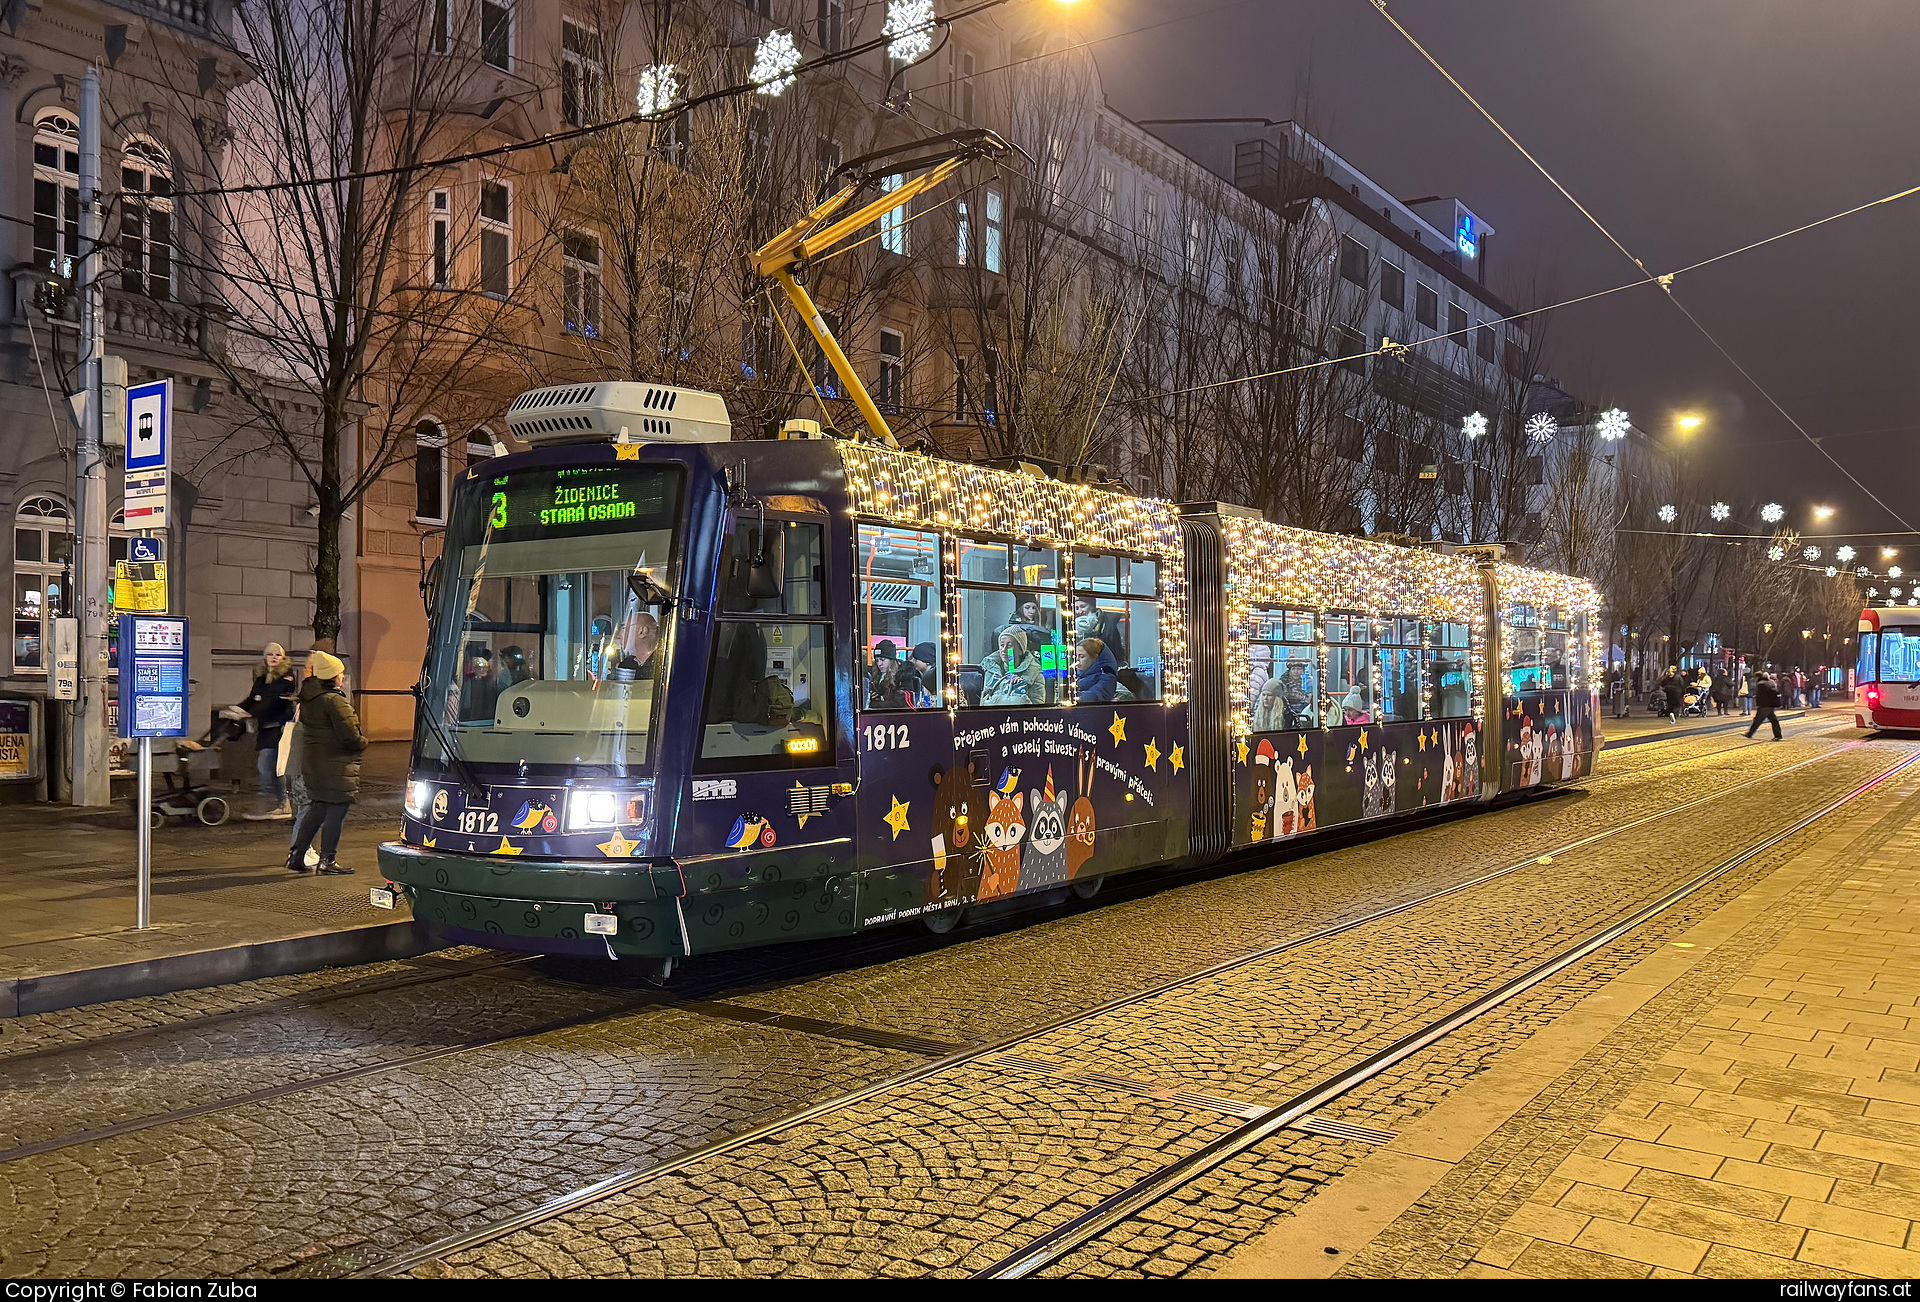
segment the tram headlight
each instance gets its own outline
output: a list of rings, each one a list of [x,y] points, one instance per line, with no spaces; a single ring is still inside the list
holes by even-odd
[[[568,827],[570,831],[614,827],[625,821],[638,821],[639,799],[625,799],[626,793],[602,790],[584,789],[573,792],[568,805]]]
[[[433,785],[425,781],[413,781],[408,786],[405,804],[406,814],[421,821],[426,818],[433,796]]]

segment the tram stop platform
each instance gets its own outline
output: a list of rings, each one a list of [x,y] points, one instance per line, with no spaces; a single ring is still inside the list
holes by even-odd
[[[1920,774],[1908,774],[1883,796],[1832,819],[1818,840],[1554,1020],[1228,1259],[1214,1274],[1242,1278],[1679,1278],[1920,1277]]]
[[[358,871],[338,878],[288,874],[284,865],[291,824],[285,821],[244,822],[239,813],[251,807],[249,795],[234,796],[234,817],[218,828],[172,823],[153,834],[152,927],[135,930],[135,828],[130,801],[96,811],[44,804],[0,806],[0,1018],[339,965],[412,957],[438,947],[400,906],[396,913],[369,904],[368,888],[379,882],[374,849],[397,829],[407,761],[406,743],[375,743],[363,762],[362,798],[348,818],[338,858]]]

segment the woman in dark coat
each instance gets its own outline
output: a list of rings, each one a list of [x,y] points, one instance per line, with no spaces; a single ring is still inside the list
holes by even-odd
[[[271,642],[265,647],[261,666],[248,697],[240,704],[255,720],[258,783],[263,800],[260,809],[242,816],[248,820],[291,819],[292,811],[287,801],[280,773],[282,740],[285,727],[293,718],[297,685],[292,663],[279,643]]]
[[[348,875],[354,870],[337,864],[336,855],[345,817],[358,792],[361,757],[368,743],[344,690],[345,664],[329,653],[315,650],[308,659],[308,677],[299,688],[300,712],[298,741],[301,748],[301,774],[310,801],[297,821],[287,863],[290,872],[306,872],[305,855],[317,832],[320,838],[321,861],[316,871],[325,875]]]

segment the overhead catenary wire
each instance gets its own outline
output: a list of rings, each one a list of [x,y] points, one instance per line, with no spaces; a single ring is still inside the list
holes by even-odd
[[[1543,165],[1483,104],[1388,11],[1386,0],[1368,0],[1397,32],[1494,127],[1508,142],[1612,244],[1644,273],[1648,271],[1643,261],[1630,250]],[[1673,281],[1680,271],[1654,277],[1686,318],[1714,348],[1802,437],[1888,515],[1911,530],[1912,523],[1890,506],[1832,454],[1706,327],[1672,292]],[[1809,224],[1773,238],[1808,230],[1827,221],[1920,192],[1918,186],[1814,223]],[[1719,259],[1711,259],[1684,270],[1696,269]],[[1769,238],[1747,247],[1755,248],[1773,241]]]

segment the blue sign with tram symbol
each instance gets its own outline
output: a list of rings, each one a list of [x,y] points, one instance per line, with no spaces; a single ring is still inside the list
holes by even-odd
[[[121,615],[118,733],[123,738],[184,736],[187,732],[188,678],[188,620],[183,617],[130,614]]]

